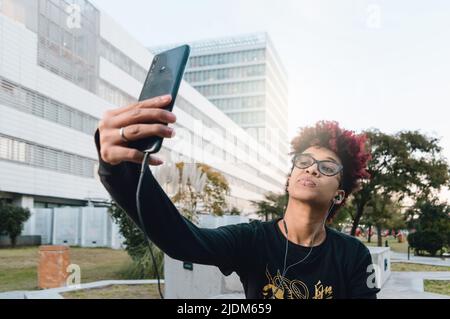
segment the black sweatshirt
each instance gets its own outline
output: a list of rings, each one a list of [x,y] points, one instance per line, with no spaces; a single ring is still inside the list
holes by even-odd
[[[246,297],[254,299],[269,298],[285,299],[334,298],[376,298],[377,288],[369,288],[368,284],[375,283],[373,272],[368,271],[368,267],[372,262],[368,249],[357,239],[326,227],[326,240],[321,244],[313,248],[311,253],[305,261],[290,268],[283,277],[286,238],[278,227],[277,220],[266,222],[257,221],[219,227],[214,229],[200,228],[182,216],[147,167],[143,179],[141,193],[141,209],[145,230],[149,237],[161,250],[174,259],[196,263],[217,266],[225,276],[229,276],[234,270],[238,275],[243,285]],[[99,175],[102,183],[113,199],[140,228],[136,207],[136,192],[141,165],[129,162],[123,162],[117,165],[110,165],[102,160],[100,154],[99,133],[97,129],[95,137],[99,160]],[[288,255],[286,265],[288,267],[305,257],[311,249],[289,242]]]

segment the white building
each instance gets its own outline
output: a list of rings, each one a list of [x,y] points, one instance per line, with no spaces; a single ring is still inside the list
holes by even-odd
[[[184,79],[240,126],[272,152],[278,156],[281,162],[286,162],[286,155],[289,151],[288,136],[288,92],[287,73],[268,34],[263,32],[223,38],[216,38],[189,43],[192,49],[191,55]],[[149,50],[155,53],[175,45],[167,45]]]
[[[98,121],[106,110],[135,101],[139,94],[153,56],[146,48],[134,39],[109,17],[87,1],[51,0],[30,1],[26,0],[1,0],[0,5],[0,197],[24,207],[39,208],[70,205],[83,206],[90,202],[96,204],[109,199],[109,195],[99,181],[97,174],[97,156],[93,136]],[[175,125],[177,138],[165,140],[160,154],[170,161],[193,161],[206,163],[224,174],[231,186],[230,203],[248,214],[255,210],[249,201],[262,199],[262,194],[268,191],[281,192],[289,169],[286,158],[262,148],[259,143],[189,84],[182,82],[174,111],[178,119]]]

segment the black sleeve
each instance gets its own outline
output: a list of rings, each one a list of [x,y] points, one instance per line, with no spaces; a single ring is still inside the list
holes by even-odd
[[[214,229],[200,228],[182,216],[156,180],[148,167],[143,177],[141,192],[141,211],[145,229],[149,239],[168,255],[175,259],[197,263],[217,266],[227,276],[234,271],[241,272],[247,270],[251,259],[250,254],[254,236],[256,223],[246,223],[224,226]],[[135,198],[141,165],[130,162],[123,162],[117,165],[111,165],[103,161],[100,155],[99,130],[95,134],[95,140],[99,161],[99,176],[102,183],[113,199],[141,229],[137,213]]]
[[[371,267],[372,263],[372,259],[369,251],[367,247],[363,244],[359,243],[355,257],[354,263],[354,267],[350,276],[350,294],[349,298],[366,299],[375,299],[377,298],[376,294],[381,290],[373,285],[376,283],[375,276],[375,270]]]

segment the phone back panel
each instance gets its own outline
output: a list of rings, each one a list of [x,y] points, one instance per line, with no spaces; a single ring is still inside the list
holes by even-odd
[[[171,94],[172,98],[172,102],[164,109],[172,111],[181,82],[190,52],[190,49],[188,45],[185,45],[157,54],[154,58],[139,98],[140,101],[163,95]],[[156,136],[132,142],[128,145],[141,151],[150,151],[151,153],[155,153],[159,151],[162,145],[163,138]],[[167,125],[167,123],[159,123],[162,124]]]

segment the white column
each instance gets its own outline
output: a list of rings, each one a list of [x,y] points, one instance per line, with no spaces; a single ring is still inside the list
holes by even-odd
[[[31,196],[30,196],[23,195],[13,200],[13,204],[21,207],[30,209],[34,208],[34,198]]]
[[[35,235],[35,218],[33,210],[34,204],[34,198],[31,196],[22,195],[17,198],[13,200],[13,205],[24,208],[28,208],[30,211],[30,218],[24,223],[24,227],[21,235]]]

